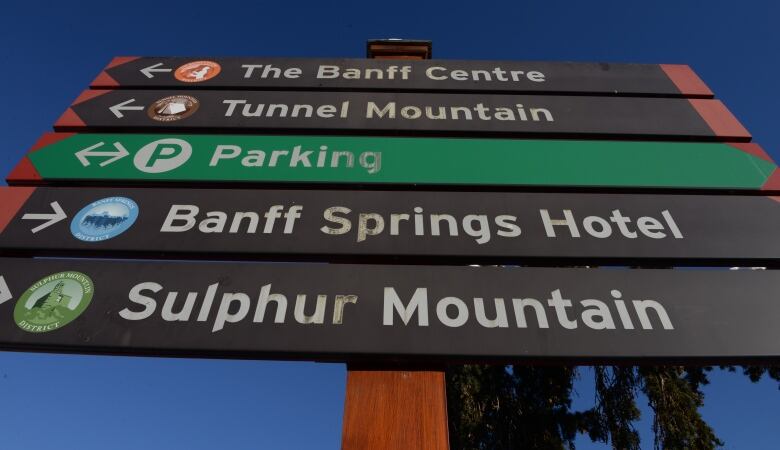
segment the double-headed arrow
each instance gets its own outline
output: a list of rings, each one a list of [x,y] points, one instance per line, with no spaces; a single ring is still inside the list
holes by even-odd
[[[99,164],[100,167],[104,167],[129,155],[130,154],[120,142],[114,142],[113,145],[116,149],[116,151],[107,150],[99,151],[95,150],[104,146],[105,142],[101,142],[98,143],[83,149],[75,153],[76,156],[84,167],[88,167],[90,164],[89,157],[110,157]]]

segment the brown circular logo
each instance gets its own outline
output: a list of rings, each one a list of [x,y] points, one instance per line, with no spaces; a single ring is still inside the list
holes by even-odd
[[[151,119],[163,122],[167,122],[176,121],[188,117],[197,111],[199,107],[199,102],[195,97],[184,95],[175,95],[160,99],[155,102],[148,108],[147,113]]]
[[[221,67],[217,62],[203,60],[187,63],[177,68],[174,74],[176,79],[183,82],[192,83],[196,83],[209,80],[217,76],[221,71]]]

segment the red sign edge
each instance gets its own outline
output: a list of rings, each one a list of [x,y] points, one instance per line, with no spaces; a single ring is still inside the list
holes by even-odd
[[[90,84],[90,88],[96,88],[100,89],[107,88],[115,88],[121,86],[118,82],[105,71],[101,71]]]
[[[761,190],[766,191],[780,191],[780,168],[776,168],[773,172],[767,179],[764,184],[761,188]],[[780,196],[776,197],[771,197],[776,201],[780,202]]]
[[[51,145],[75,135],[77,133],[65,133],[47,132],[40,136],[34,145],[29,149],[27,153],[6,177],[6,183],[18,185],[26,183],[37,183],[43,179],[37,169],[29,158],[28,155],[44,147]]]
[[[57,130],[62,128],[81,127],[86,127],[86,123],[80,118],[72,108],[74,106],[107,93],[112,92],[112,90],[99,90],[86,90],[81,93],[58,119],[54,125],[54,129]]]
[[[0,187],[0,233],[2,233],[8,224],[16,215],[35,190],[35,187]]]
[[[683,96],[695,98],[714,98],[714,94],[698,75],[694,72],[690,66],[679,64],[658,64],[667,76],[675,85]]]
[[[727,140],[734,140],[748,142],[752,139],[751,135],[737,119],[720,100],[710,99],[688,99],[689,102],[713,132],[715,136]]]
[[[116,80],[107,73],[108,70],[121,65],[140,59],[138,56],[116,56],[109,63],[97,76],[90,84],[90,88],[113,88],[121,86]]]
[[[777,165],[771,157],[759,144],[753,143],[728,143],[726,144],[738,150],[749,154],[756,157]]]
[[[6,177],[6,182],[10,185],[19,185],[27,183],[34,183],[39,182],[43,179],[27,155],[25,155]]]

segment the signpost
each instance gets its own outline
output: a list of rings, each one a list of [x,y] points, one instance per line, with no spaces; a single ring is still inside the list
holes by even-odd
[[[26,201],[4,211],[6,226],[0,228],[0,249],[14,253],[72,255],[83,254],[252,259],[260,257],[277,259],[345,261],[360,257],[418,263],[425,261],[449,263],[579,264],[706,265],[718,264],[755,265],[778,262],[780,243],[775,237],[780,225],[780,200],[764,196],[461,192],[191,189],[113,188],[1,188],[0,201],[9,203],[25,189]]]
[[[687,65],[655,64],[616,64],[604,63],[430,60],[410,61],[368,59],[193,57],[117,57],[90,84],[93,89],[155,88],[271,90],[278,89],[342,90],[475,91],[513,93],[585,93],[593,95],[653,96],[712,98],[712,92]]]
[[[555,187],[780,190],[778,168],[757,144],[673,142],[534,140],[312,136],[158,134],[84,134],[50,133],[44,136],[6,179],[10,185],[29,185],[50,183],[67,184],[85,182],[105,184],[151,182],[203,185],[207,183],[324,183],[328,184],[501,186],[506,187],[538,186]]]
[[[776,165],[688,66],[622,64],[420,60],[430,55],[430,42],[371,42],[370,51],[396,60],[253,58],[115,58],[66,111],[7,178],[15,187],[0,189],[0,254],[18,258],[0,258],[0,349],[93,353],[343,361],[349,363],[342,449],[447,449],[444,364],[448,362],[679,363],[758,363],[780,360],[780,275],[775,271],[728,271],[725,265],[778,265],[780,245],[780,173]],[[29,256],[183,259],[175,262],[38,259]],[[627,269],[679,265],[716,266],[705,269]],[[466,264],[518,264],[549,267],[470,267]],[[550,267],[612,265],[598,269]]]
[[[759,361],[780,356],[780,303],[774,300],[780,285],[780,274],[773,271],[741,272],[710,270],[658,270],[339,265],[251,263],[170,263],[0,259],[0,270],[14,299],[1,305],[0,343],[6,348],[153,355],[191,355],[215,357],[247,357],[354,361],[369,357],[389,356],[428,361],[439,358],[494,362],[540,359],[609,363],[629,359],[667,363],[693,357],[703,361]]]
[[[126,90],[94,90],[83,93],[54,125],[56,131],[84,131],[211,130],[251,132],[261,130],[331,131],[361,133],[397,133],[465,135],[511,135],[578,138],[619,137],[625,138],[682,139],[746,142],[750,140],[750,135],[719,100],[666,98],[467,94],[273,91]]]

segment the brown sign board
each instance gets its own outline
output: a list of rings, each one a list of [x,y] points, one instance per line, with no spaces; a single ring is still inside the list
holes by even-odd
[[[632,64],[522,61],[405,60],[324,58],[192,57],[116,57],[96,78],[90,86],[95,89],[223,89],[246,90],[345,90],[362,91],[371,90],[432,92],[436,91],[469,92],[584,94],[610,96],[654,96],[712,98],[712,92],[687,65],[663,64]]]
[[[780,282],[778,271],[587,269],[497,267],[398,266],[331,264],[150,262],[14,259],[0,259],[0,348],[10,350],[178,356],[307,359],[346,361],[389,357],[404,361],[501,361],[562,360],[577,363],[708,361],[776,363],[780,357],[780,302],[775,301]]]
[[[241,132],[274,131],[396,134],[489,135],[552,137],[600,137],[640,139],[673,139],[717,141],[750,141],[750,135],[719,100],[707,99],[517,95],[354,92],[141,90],[91,90],[83,93],[54,125],[56,131],[93,131],[134,132],[154,130],[187,131],[232,131]]]
[[[5,206],[0,222],[0,249],[6,253],[48,255],[148,256],[170,258],[223,259],[267,259],[337,261],[353,260],[463,263],[562,264],[741,265],[775,264],[780,256],[780,204],[775,197],[723,195],[619,194],[306,190],[178,189],[154,188],[11,188],[0,189],[0,200]]]

